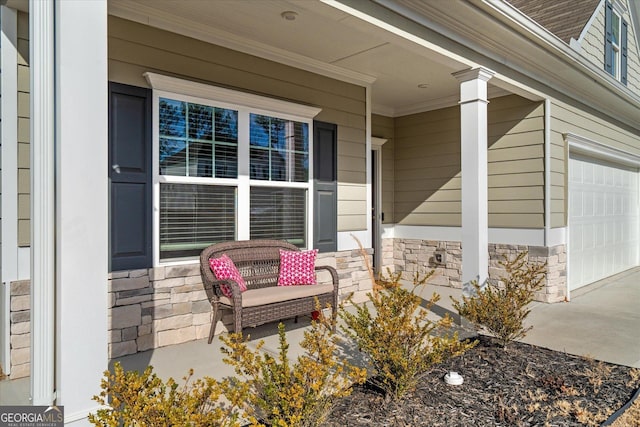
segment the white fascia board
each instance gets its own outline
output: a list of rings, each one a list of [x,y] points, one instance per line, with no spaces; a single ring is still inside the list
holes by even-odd
[[[593,157],[611,161],[615,163],[619,163],[636,168],[640,168],[640,156],[621,150],[603,144],[585,137],[571,133],[566,133],[562,135],[569,145],[569,151],[572,153],[578,153]]]
[[[369,230],[358,230],[356,231],[344,231],[338,232],[337,241],[337,251],[358,250],[359,248],[356,238],[358,239],[364,248],[371,248],[372,244],[371,239],[371,234]]]

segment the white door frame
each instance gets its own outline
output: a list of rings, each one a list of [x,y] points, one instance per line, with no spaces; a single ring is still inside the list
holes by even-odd
[[[376,216],[372,220],[374,223],[371,232],[371,240],[374,253],[373,255],[374,259],[373,266],[378,270],[381,266],[381,251],[382,205],[382,145],[387,142],[387,139],[371,137],[371,151],[376,152],[375,159],[375,163],[372,171],[374,179],[372,179],[372,209]]]

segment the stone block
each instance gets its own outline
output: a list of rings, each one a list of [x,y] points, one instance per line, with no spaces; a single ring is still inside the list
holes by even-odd
[[[129,271],[125,270],[123,271],[118,271],[109,273],[109,279],[113,279],[128,278],[129,276]]]
[[[137,327],[137,336],[139,337],[145,335],[151,334],[152,330],[152,325],[150,324],[144,324]]]
[[[182,286],[185,284],[184,277],[174,277],[156,281],[153,282],[153,285],[154,289],[171,288]]]
[[[192,307],[192,313],[196,314],[203,313],[207,313],[211,312],[212,308],[211,303],[207,300],[202,300],[204,301],[199,301],[193,302]]]
[[[162,280],[166,278],[165,271],[165,267],[157,267],[149,269],[149,277],[151,281],[157,281]]]
[[[153,288],[151,286],[147,287],[138,289],[128,290],[116,292],[115,295],[119,298],[128,298],[138,296],[148,295],[152,295],[154,292]]]
[[[528,248],[529,256],[532,257],[548,257],[550,253],[550,248],[541,246],[529,246]]]
[[[172,304],[189,302],[192,296],[188,293],[172,293],[170,299],[170,301]]]
[[[133,270],[129,271],[129,276],[130,278],[134,278],[146,276],[150,275],[148,269],[136,269],[138,270]]]
[[[115,304],[112,306],[124,306],[128,305],[137,304],[149,301],[150,301],[152,297],[151,293],[146,295],[138,296],[126,298],[118,299],[116,299]]]
[[[196,331],[194,326],[190,326],[190,327],[178,329],[166,330],[158,332],[157,343],[159,347],[170,345],[178,344],[186,342],[196,340]]]
[[[11,349],[10,353],[11,365],[12,366],[28,363],[30,362],[30,347],[25,347],[23,348],[15,349]]]
[[[121,342],[122,340],[122,330],[120,329],[117,329],[109,331],[109,343]]]
[[[109,358],[115,358],[131,354],[137,353],[137,346],[136,341],[127,341],[123,342],[113,343],[109,344]]]
[[[175,293],[190,293],[196,291],[200,291],[204,290],[204,288],[201,282],[201,281],[197,283],[193,284],[187,284],[187,279],[190,279],[190,277],[186,278],[185,279],[185,285],[183,286],[172,288],[172,292]]]
[[[11,327],[10,331],[12,335],[25,334],[30,332],[30,322],[26,321],[28,322],[23,322],[12,324],[11,323]]]
[[[183,314],[181,315],[173,316],[161,319],[155,320],[153,323],[153,329],[158,332],[167,330],[171,329],[175,329],[184,328],[192,325],[193,321],[193,314]]]
[[[138,334],[138,327],[132,326],[134,327],[130,327],[122,329],[122,341],[127,341],[134,340],[137,338]]]
[[[149,325],[152,323],[153,317],[149,315],[143,315],[142,318],[142,325]]]
[[[165,276],[167,279],[172,278],[183,278],[189,276],[200,276],[200,267],[198,262],[193,264],[172,266],[165,267]]]
[[[110,287],[109,291],[112,292],[124,291],[129,290],[145,288],[149,286],[149,280],[147,276],[143,276],[139,277],[133,278],[128,278],[114,279],[110,281]]]
[[[11,371],[10,378],[11,380],[28,377],[30,376],[30,363],[25,363],[20,365],[14,366],[11,367]]]
[[[191,301],[195,301],[208,300],[207,297],[206,292],[203,290],[199,291],[195,291],[191,293]]]
[[[13,312],[28,310],[30,309],[30,295],[22,295],[18,296],[12,296],[11,299],[10,310]]]
[[[10,314],[10,320],[12,324],[15,324],[23,322],[29,322],[30,320],[30,310],[26,310],[24,311],[14,312]]]
[[[137,326],[141,324],[142,310],[139,304],[117,307],[111,308],[111,324],[109,329],[120,329],[133,326]]]
[[[11,282],[10,287],[10,296],[29,295],[30,293],[30,281],[28,280],[21,280],[23,281],[19,281]]]
[[[195,327],[196,340],[203,339],[208,338],[210,330],[210,322],[209,324],[197,325]]]
[[[175,315],[179,315],[183,314],[192,313],[192,303],[190,302],[184,302],[186,303],[181,303],[173,304],[173,312]]]
[[[197,314],[194,314],[193,317],[192,323],[193,325],[197,325],[210,324],[212,320],[211,315],[211,313],[201,313]]]
[[[155,348],[156,337],[152,334],[148,334],[148,335],[139,336],[136,340],[137,348],[138,351],[144,351],[149,350]]]
[[[30,333],[26,333],[24,334],[16,335],[12,335],[10,340],[10,344],[12,349],[26,348],[30,347],[30,337],[31,337]]]

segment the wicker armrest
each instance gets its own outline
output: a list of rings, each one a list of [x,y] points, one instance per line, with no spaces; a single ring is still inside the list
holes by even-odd
[[[334,287],[334,291],[337,292],[338,290],[339,284],[339,280],[338,275],[336,269],[332,267],[327,265],[322,265],[324,266],[315,266],[315,271],[322,270],[327,270],[330,274],[332,278],[332,282]]]

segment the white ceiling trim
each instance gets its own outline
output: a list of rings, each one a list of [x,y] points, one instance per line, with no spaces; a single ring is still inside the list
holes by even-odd
[[[160,74],[149,72],[142,74],[153,89],[167,92],[187,95],[195,97],[221,101],[239,105],[271,111],[311,119],[315,117],[323,109],[316,107],[303,105],[257,95],[224,88],[177,78]]]
[[[375,82],[375,77],[343,68],[255,41],[241,37],[213,27],[205,25],[141,4],[119,0],[110,0],[108,4],[108,13],[114,16],[162,29],[255,56],[353,84],[368,86]]]

